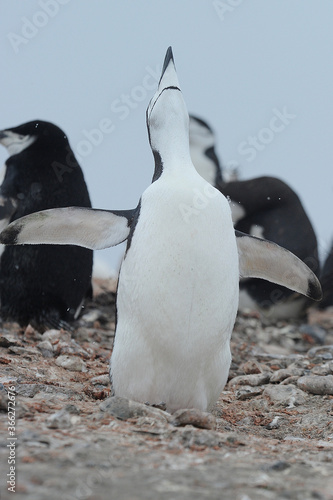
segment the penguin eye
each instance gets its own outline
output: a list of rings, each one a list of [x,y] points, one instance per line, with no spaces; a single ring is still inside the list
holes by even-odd
[[[17,137],[21,140],[23,140],[25,136],[24,135],[20,135]]]

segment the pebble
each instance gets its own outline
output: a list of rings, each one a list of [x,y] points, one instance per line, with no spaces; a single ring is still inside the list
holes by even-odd
[[[209,430],[199,430],[192,427],[186,427],[174,434],[174,438],[181,443],[182,446],[190,448],[194,446],[214,448],[223,446],[223,441],[222,435],[216,432]]]
[[[71,337],[70,333],[59,330],[53,329],[49,330],[48,330],[43,333],[42,338],[43,340],[47,340],[54,344],[60,341],[61,340],[64,342],[70,342],[71,338]]]
[[[273,420],[264,427],[269,430],[278,429],[280,426],[280,421],[281,417],[279,416],[275,416]]]
[[[52,414],[47,418],[46,423],[46,427],[54,429],[66,429],[70,428],[74,425],[80,421],[80,417],[74,414],[64,407],[63,409]]]
[[[75,356],[61,355],[56,360],[56,365],[65,369],[72,371],[82,372],[86,372],[87,368],[85,363],[82,359]]]
[[[263,392],[264,388],[259,386],[255,387],[247,386],[243,386],[235,392],[236,399],[241,400],[246,400],[254,397],[261,394]]]
[[[110,383],[110,378],[109,374],[101,374],[103,375],[96,376],[91,378],[90,380],[93,385],[99,385],[108,386]]]
[[[40,386],[37,384],[17,384],[15,389],[17,394],[21,396],[33,398],[40,390]]]
[[[310,337],[310,341],[311,339],[313,344],[315,341],[315,343],[323,345],[325,341],[327,335],[327,331],[323,328],[318,325],[314,325],[305,324],[301,325],[299,331],[307,337]]]
[[[0,347],[4,347],[7,348],[10,346],[18,346],[22,345],[20,341],[14,337],[10,335],[0,335]]]
[[[324,359],[329,359],[327,360],[333,359],[333,345],[328,345],[324,346],[314,347],[309,350],[307,354],[309,358],[314,358],[316,357]]]
[[[43,340],[37,344],[37,347],[41,352],[43,356],[43,357],[50,358],[54,356],[53,347],[50,341],[48,340]]]
[[[266,372],[262,373],[237,376],[230,380],[229,382],[229,386],[241,385],[258,386],[269,383],[270,378],[271,374]]]
[[[277,404],[281,404],[282,406],[291,408],[299,405],[304,404],[307,398],[307,394],[301,390],[292,385],[268,385],[264,390],[263,395],[268,397],[272,401]]]
[[[313,369],[312,367],[311,374],[314,375],[322,375],[322,376],[331,374],[333,371],[333,362],[329,362],[331,363],[326,363],[316,366]]]
[[[240,369],[246,374],[258,374],[263,372],[263,370],[259,362],[255,360],[249,360],[242,365],[241,365]]]
[[[304,373],[304,369],[297,367],[294,363],[289,366],[289,367],[284,369],[280,369],[274,372],[270,378],[270,383],[277,383],[282,381],[290,377],[297,376],[302,376]]]
[[[308,375],[310,376],[305,376],[298,379],[297,385],[303,390],[308,392],[312,394],[321,395],[333,395],[333,375],[319,376],[321,375]]]
[[[117,396],[113,396],[108,398],[101,403],[99,407],[101,411],[111,415],[121,420],[126,420],[131,418],[144,417],[153,417],[159,420],[170,422],[172,419],[171,415],[164,411],[152,407],[145,404],[136,402],[122,397]]]
[[[216,429],[216,420],[215,416],[210,413],[201,411],[196,409],[181,409],[176,411],[173,415],[173,419],[171,423],[175,426],[179,426],[192,425],[192,426],[204,429]]]

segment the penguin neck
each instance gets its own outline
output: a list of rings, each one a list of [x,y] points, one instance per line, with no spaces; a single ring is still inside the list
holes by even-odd
[[[195,170],[190,155],[188,135],[179,133],[181,134],[173,134],[173,137],[169,137],[169,142],[162,144],[161,143],[157,149],[152,144],[152,149],[155,161],[155,169],[153,179],[153,181],[158,179],[162,173],[170,173],[174,174],[183,173],[187,171]]]

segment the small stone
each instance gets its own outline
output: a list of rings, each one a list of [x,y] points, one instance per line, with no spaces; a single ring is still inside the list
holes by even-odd
[[[265,397],[266,395],[273,403],[280,404],[285,407],[292,408],[299,405],[304,404],[307,398],[307,394],[301,390],[296,388],[292,385],[270,385],[265,388],[263,393]]]
[[[176,411],[173,415],[173,419],[171,423],[175,426],[181,426],[190,425],[204,429],[216,429],[216,419],[211,413],[205,412],[195,409],[181,409]]]
[[[275,416],[273,420],[264,427],[269,430],[278,429],[280,427],[280,423],[279,421],[281,417],[277,416]]]
[[[315,366],[311,371],[311,375],[319,375],[323,376],[331,374],[333,370],[332,371],[333,366],[333,362],[329,363],[325,363],[321,365]]]
[[[37,344],[37,347],[41,352],[43,356],[44,357],[49,358],[54,356],[53,347],[50,341],[48,340],[43,340]]]
[[[254,397],[261,394],[264,390],[263,387],[257,386],[259,387],[243,386],[241,388],[236,391],[235,395],[237,400],[246,400]]]
[[[270,471],[283,471],[290,467],[291,466],[288,462],[281,460],[280,460],[268,465],[263,466],[263,470]]]
[[[43,333],[42,338],[43,340],[47,340],[51,342],[51,344],[55,344],[59,342],[60,340],[64,342],[70,342],[71,338],[71,337],[70,333],[59,330],[53,329],[49,330],[48,330]]]
[[[320,344],[323,345],[325,341],[327,335],[327,331],[323,328],[318,325],[314,325],[304,324],[302,325],[301,325],[299,330],[303,335],[304,338],[313,344],[314,343]]]
[[[298,381],[299,376],[292,376],[288,377],[281,382],[281,385],[297,384],[297,379]]]
[[[296,367],[293,363],[292,365],[291,365],[287,368],[278,370],[274,372],[270,378],[270,383],[276,383],[280,382],[289,377],[296,376],[301,376],[304,374],[304,370],[301,368]]]
[[[324,359],[333,359],[333,345],[325,345],[327,346],[314,347],[309,350],[307,354],[309,358],[314,358],[316,357]]]
[[[113,396],[108,398],[99,405],[101,411],[111,415],[121,420],[126,420],[132,418],[143,417],[141,416],[153,417],[157,419],[165,421],[170,422],[172,418],[170,414],[156,408],[153,408],[145,404],[136,402],[122,397],[117,396]]]
[[[65,369],[72,371],[82,372],[86,372],[87,370],[85,362],[82,359],[75,356],[61,355],[56,360],[56,365]]]
[[[258,374],[263,372],[263,370],[261,367],[259,362],[255,360],[249,360],[240,367],[246,375],[247,374]]]
[[[194,446],[197,447],[207,447],[212,448],[221,447],[223,440],[223,436],[216,432],[209,430],[199,430],[192,427],[185,427],[174,434],[174,437],[185,447],[189,448]]]
[[[12,346],[17,346],[21,345],[21,342],[17,339],[14,337],[10,335],[0,335],[0,347],[4,347],[6,348]]]
[[[99,385],[108,386],[110,383],[110,378],[109,374],[101,374],[103,375],[96,376],[92,378],[90,380],[93,385]]]
[[[67,429],[71,427],[80,421],[80,417],[79,417],[71,412],[64,408],[56,412],[48,417],[46,421],[47,428],[62,429]]]
[[[271,374],[266,372],[264,373],[254,374],[237,376],[230,380],[229,382],[229,386],[234,387],[232,386],[241,385],[258,386],[269,383],[270,378]]]
[[[17,384],[15,388],[17,394],[21,396],[33,398],[40,390],[40,388],[38,384]]]
[[[312,394],[323,395],[333,395],[333,375],[319,376],[321,375],[309,375],[311,376],[306,376],[299,378],[297,383],[299,387],[303,390],[308,392]]]

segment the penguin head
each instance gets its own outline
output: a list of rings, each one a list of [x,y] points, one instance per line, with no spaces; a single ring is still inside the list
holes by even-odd
[[[67,137],[61,129],[52,123],[39,120],[35,120],[12,128],[5,129],[0,131],[0,142],[7,150],[10,156],[18,154],[25,150],[37,141],[38,141],[38,147],[42,149],[43,145],[48,147],[53,144],[61,142],[68,145]]]
[[[198,173],[208,182],[215,186],[223,182],[222,177],[222,170],[217,156],[215,152],[215,136],[211,127],[203,120],[190,114],[189,131],[190,152],[192,161]]]
[[[180,88],[176,71],[171,47],[169,47],[166,54],[158,89],[148,105],[146,116],[149,139],[153,152],[158,152],[162,160],[163,164],[168,160],[189,156],[189,118],[187,109]]]

